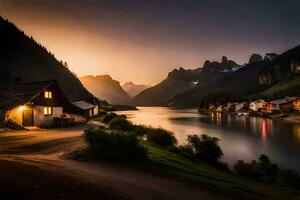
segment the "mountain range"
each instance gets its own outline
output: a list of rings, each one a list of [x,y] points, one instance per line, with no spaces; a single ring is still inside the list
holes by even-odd
[[[103,75],[93,76],[89,76],[81,77],[80,80],[85,87],[94,95],[98,98],[102,100],[105,100],[112,104],[132,104],[132,98],[124,91],[119,82],[113,79],[108,75]]]
[[[167,105],[173,97],[182,93],[192,90],[196,88],[200,85],[205,84],[209,82],[215,82],[226,74],[230,74],[242,67],[235,62],[230,60],[229,60],[224,56],[221,62],[210,62],[209,60],[205,61],[203,67],[192,70],[186,70],[183,68],[175,69],[169,73],[165,80],[158,84],[150,88],[145,90],[139,94],[134,98],[134,103],[138,105],[150,106],[157,105]]]
[[[0,82],[6,82],[25,81],[29,82],[33,81],[56,80],[62,89],[71,101],[75,101],[93,99],[94,97],[81,83],[78,79],[75,74],[71,72],[63,62],[58,61],[52,53],[51,53],[44,47],[33,39],[27,36],[13,24],[6,20],[0,17]]]
[[[249,62],[243,65],[240,65],[233,61],[228,59],[224,56],[221,62],[215,62],[205,61],[204,65],[200,68],[194,70],[176,69],[169,73],[166,79],[160,83],[142,92],[134,98],[134,102],[138,105],[154,106],[158,105],[163,106],[206,106],[210,103],[225,103],[229,101],[236,101],[247,100],[253,98],[265,98],[269,99],[283,97],[286,95],[299,95],[300,87],[299,79],[300,65],[300,45],[279,55],[272,53],[268,53],[263,57],[258,54],[254,54],[249,58]]]
[[[136,96],[138,94],[146,89],[150,88],[152,86],[148,85],[140,85],[134,84],[134,83],[130,81],[131,82],[126,82],[126,83],[122,85],[122,88],[132,97]]]

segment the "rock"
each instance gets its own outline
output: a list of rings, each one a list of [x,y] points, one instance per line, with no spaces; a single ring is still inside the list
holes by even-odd
[[[253,63],[260,62],[264,59],[263,58],[261,55],[257,54],[252,54],[250,58],[248,63],[250,64]]]

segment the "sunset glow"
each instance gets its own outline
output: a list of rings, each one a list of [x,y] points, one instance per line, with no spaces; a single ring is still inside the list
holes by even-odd
[[[246,62],[252,53],[263,53],[275,50],[280,52],[295,45],[299,40],[300,30],[293,28],[297,20],[293,15],[297,10],[296,6],[287,3],[283,6],[272,2],[275,8],[268,12],[270,16],[262,16],[264,6],[268,6],[268,3],[254,2],[250,1],[244,4],[236,2],[233,7],[220,2],[178,1],[165,1],[161,4],[150,1],[137,4],[130,3],[124,4],[117,0],[111,1],[76,0],[72,1],[42,0],[14,0],[10,1],[0,0],[0,14],[8,18],[29,35],[45,46],[59,59],[67,62],[70,69],[80,76],[87,75],[109,74],[114,78],[122,83],[126,81],[134,81],[141,84],[155,84],[162,80],[169,71],[176,67],[194,68],[201,67],[206,59],[220,60],[221,56],[226,55],[242,64]],[[235,10],[230,15],[225,14],[231,10]],[[293,29],[293,34],[289,34],[289,29]],[[236,18],[240,13],[245,14]],[[179,10],[185,8],[184,13]],[[285,12],[285,16],[278,14]],[[283,25],[288,28],[282,29]]]

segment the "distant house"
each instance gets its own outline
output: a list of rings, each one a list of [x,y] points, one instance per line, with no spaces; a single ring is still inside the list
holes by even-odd
[[[40,81],[38,82],[24,82],[4,84],[0,84],[0,115],[2,121],[7,120],[11,120],[18,124],[22,125],[26,127],[31,126],[46,127],[54,125],[55,118],[60,118],[65,114],[65,110],[72,110],[72,105],[64,93],[60,88],[56,81]]]
[[[87,119],[92,118],[90,117],[97,116],[99,113],[99,107],[98,105],[89,103],[85,101],[78,101],[76,102],[72,102],[72,103],[77,109],[80,115],[84,116]]]
[[[300,73],[300,62],[296,60],[292,60],[291,62],[290,71],[296,73]]]
[[[212,104],[209,105],[209,110],[212,111],[214,111],[215,110],[215,106]]]
[[[250,103],[249,108],[250,110],[254,112],[258,112],[260,109],[264,109],[266,106],[266,102],[264,100],[260,99],[261,100],[257,100]]]
[[[228,107],[226,109],[230,112],[234,112],[235,110],[235,108],[238,103],[234,102],[228,102],[226,107]]]
[[[289,112],[293,110],[294,106],[294,104],[295,98],[286,98],[284,99],[280,99],[272,101],[271,102],[267,104],[266,108],[268,113],[277,112]]]
[[[215,110],[215,112],[220,112],[220,114],[223,110],[223,109],[222,105],[218,105]]]
[[[242,110],[243,108],[244,110],[247,105],[247,103],[245,102],[241,102],[243,103],[239,103],[235,105],[235,110],[236,112]]]

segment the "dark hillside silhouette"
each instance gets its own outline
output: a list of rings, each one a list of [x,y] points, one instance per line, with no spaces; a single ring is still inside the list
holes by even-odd
[[[66,62],[59,62],[52,53],[51,53],[44,47],[33,39],[27,36],[13,24],[6,20],[0,17],[0,82],[30,81],[57,80],[61,88],[72,101],[76,101],[93,98],[93,96],[81,83],[77,78],[75,74],[68,69]]]

